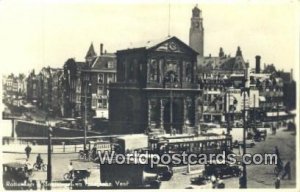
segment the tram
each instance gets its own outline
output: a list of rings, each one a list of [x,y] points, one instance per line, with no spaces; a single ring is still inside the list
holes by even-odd
[[[197,135],[164,135],[152,138],[149,138],[149,150],[152,152],[157,154],[168,153],[172,154],[177,153],[181,153],[185,151],[186,153],[203,154],[215,154],[222,153],[223,151],[227,152],[232,150],[232,135],[221,135],[213,133],[206,133],[201,135],[195,136]]]

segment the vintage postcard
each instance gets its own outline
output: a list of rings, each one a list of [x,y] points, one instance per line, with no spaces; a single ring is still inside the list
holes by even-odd
[[[2,190],[60,190],[173,189],[235,189],[281,189],[295,191],[299,190],[299,142],[299,88],[299,19],[300,1],[206,1],[173,1],[169,0],[149,1],[74,1],[0,0],[0,38],[2,87],[1,92],[1,169],[2,179],[0,183]]]

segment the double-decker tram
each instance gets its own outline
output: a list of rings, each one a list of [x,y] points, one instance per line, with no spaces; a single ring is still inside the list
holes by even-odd
[[[163,135],[152,138],[149,139],[149,150],[153,153],[161,154],[164,153],[170,153],[170,154],[186,152],[186,153],[203,154],[215,154],[222,153],[223,151],[227,152],[232,150],[232,139],[231,135],[222,135],[211,133],[208,133],[200,135]]]

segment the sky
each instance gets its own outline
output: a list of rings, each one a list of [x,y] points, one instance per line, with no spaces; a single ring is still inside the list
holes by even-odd
[[[22,72],[28,74],[33,68],[38,72],[43,66],[62,67],[67,58],[74,58],[78,61],[83,61],[90,44],[93,42],[96,53],[100,53],[100,43],[104,43],[104,49],[110,52],[134,46],[135,42],[146,42],[153,39],[160,39],[168,36],[169,16],[169,1],[155,1],[155,3],[145,2],[141,3],[133,2],[114,1],[114,3],[99,1],[82,1],[78,0],[70,1],[45,1],[29,0],[25,1],[9,0],[0,0],[0,53],[1,71],[5,74]],[[203,23],[205,31],[204,38],[204,55],[217,55],[221,46],[225,53],[234,56],[238,45],[240,46],[245,60],[250,62],[250,66],[255,67],[255,55],[261,55],[262,63],[274,63],[277,69],[283,69],[287,71],[298,66],[299,58],[299,3],[295,1],[268,1],[269,3],[258,3],[258,1],[227,2],[216,1],[189,1],[185,4],[181,1],[170,1],[170,35],[175,36],[187,43],[189,42],[189,30],[193,7],[197,4],[202,11]]]

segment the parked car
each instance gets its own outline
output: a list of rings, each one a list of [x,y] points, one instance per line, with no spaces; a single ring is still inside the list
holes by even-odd
[[[20,163],[16,162],[11,162],[13,163],[7,163],[3,164],[3,185],[4,189],[9,190],[25,190],[36,189],[36,183],[35,181],[31,181],[30,177],[31,173],[30,172],[27,168],[27,165],[25,164]]]
[[[204,185],[208,183],[209,182],[209,178],[205,175],[204,176],[203,171],[201,174],[196,177],[192,177],[190,180],[191,184],[198,185]]]
[[[254,141],[259,142],[263,140],[264,142],[266,140],[267,132],[266,130],[260,131],[261,130],[257,130],[254,135],[253,137]]]
[[[246,148],[251,148],[255,146],[255,144],[254,140],[250,139],[246,139],[245,144],[246,144]],[[239,146],[243,147],[243,141],[240,141],[236,140],[234,141],[232,146],[235,148],[239,148]]]
[[[87,188],[88,184],[87,182],[87,178],[90,177],[90,173],[91,174],[89,170],[88,170],[82,169],[84,170],[74,170],[73,172],[72,189],[83,189]]]
[[[150,166],[146,167],[145,170],[146,171],[150,173],[153,173],[158,174],[159,177],[161,181],[167,181],[171,179],[173,175],[173,171],[171,167],[167,165],[162,164],[158,164],[156,165],[155,165],[151,168]]]
[[[241,175],[241,169],[238,165],[230,163],[226,161],[221,162],[217,161],[213,160],[215,161],[210,161],[209,163],[205,165],[205,169],[204,174],[206,176],[211,176],[213,175],[217,177],[222,178],[225,176],[235,176],[237,177]]]

